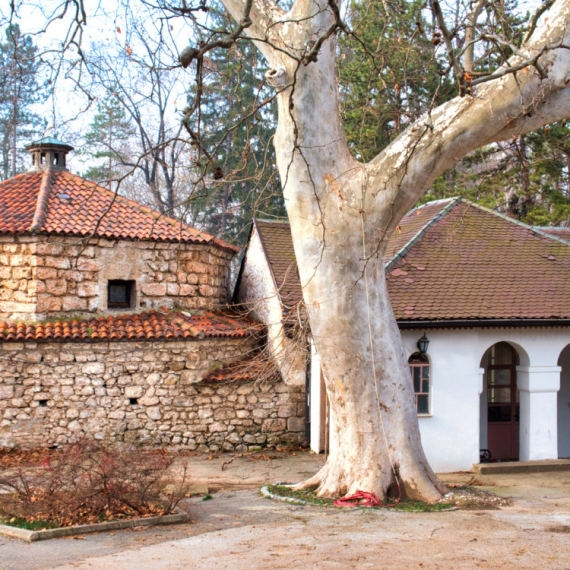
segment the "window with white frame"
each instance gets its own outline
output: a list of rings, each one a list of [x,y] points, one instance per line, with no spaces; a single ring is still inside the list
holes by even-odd
[[[417,352],[410,356],[408,361],[410,368],[414,387],[417,415],[425,415],[430,413],[430,365],[427,356]]]

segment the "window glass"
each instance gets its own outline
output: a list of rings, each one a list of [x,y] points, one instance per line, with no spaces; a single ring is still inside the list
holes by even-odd
[[[499,342],[491,348],[490,360],[490,364],[499,365],[510,365],[518,363],[517,353],[512,346],[505,342]]]
[[[488,388],[488,403],[507,403],[511,402],[511,388]]]
[[[488,411],[488,422],[511,422],[511,417],[512,409],[511,405],[500,405],[498,406],[489,406]]]
[[[429,361],[426,356],[419,353],[414,353],[409,359],[410,369],[412,377],[416,402],[416,409],[418,414],[429,414],[430,374],[430,370]]]
[[[417,396],[417,412],[420,414],[428,414],[429,412],[429,408],[428,395],[426,394],[422,394]]]
[[[115,303],[128,304],[128,294],[127,285],[121,284],[123,285],[110,285],[109,290],[109,300],[111,303]]]

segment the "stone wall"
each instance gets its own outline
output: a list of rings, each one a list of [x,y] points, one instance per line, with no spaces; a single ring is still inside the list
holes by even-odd
[[[116,436],[123,438],[139,437],[157,444],[176,445],[199,451],[244,450],[287,442],[298,442],[304,440],[304,393],[280,382],[259,384],[205,384],[200,382],[207,373],[219,366],[242,357],[253,345],[252,339],[205,339],[203,340],[162,342],[32,343],[5,342],[0,347],[0,446],[29,448],[65,443],[78,436],[87,434],[95,437]]]
[[[31,320],[40,320],[64,313],[99,313],[107,311],[107,285],[109,280],[134,280],[136,293],[135,309],[177,305],[189,309],[200,309],[227,302],[230,276],[230,263],[233,253],[211,245],[149,242],[114,241],[94,238],[86,247],[76,238],[36,236],[0,236],[0,318]]]

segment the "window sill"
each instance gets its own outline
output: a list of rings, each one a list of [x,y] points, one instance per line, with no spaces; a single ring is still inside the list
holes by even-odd
[[[433,414],[429,413],[427,414],[417,414],[417,417],[420,418],[426,418],[433,417]]]

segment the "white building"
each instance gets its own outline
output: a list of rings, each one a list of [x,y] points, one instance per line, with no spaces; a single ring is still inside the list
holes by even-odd
[[[410,358],[423,445],[431,467],[440,472],[470,469],[479,460],[482,449],[491,460],[530,460],[570,458],[570,229],[531,227],[459,198],[431,202],[408,213],[390,240],[386,260],[387,278],[392,304]],[[288,223],[255,221],[233,299],[254,306],[254,316],[268,326],[270,347],[278,360],[291,335],[287,333],[293,311],[301,320],[299,305],[302,295]],[[307,378],[307,433],[313,450],[320,452],[326,447],[327,399],[317,354],[313,346],[310,370],[306,374],[305,359],[285,357],[279,364],[289,368],[283,380],[299,385]],[[426,355],[419,352],[416,343],[425,333],[430,342]]]

